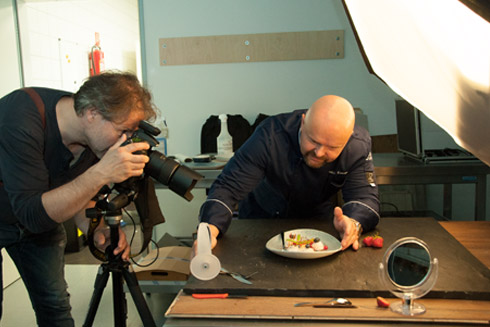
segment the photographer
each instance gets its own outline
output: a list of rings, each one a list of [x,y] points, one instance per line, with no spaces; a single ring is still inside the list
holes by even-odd
[[[0,100],[0,249],[5,248],[15,263],[29,293],[39,326],[74,326],[64,273],[64,251],[66,243],[66,234],[61,223],[73,217],[82,231],[87,232],[89,221],[85,215],[85,209],[94,206],[93,199],[104,185],[122,182],[131,177],[141,175],[149,158],[145,155],[132,152],[149,149],[149,144],[142,142],[120,146],[138,127],[138,122],[155,117],[155,110],[149,93],[133,74],[118,72],[107,72],[89,78],[75,95],[64,91],[42,88],[32,88],[41,100],[23,90],[16,90]],[[129,260],[129,247],[124,234],[120,229],[119,242],[114,250],[115,255],[120,254],[123,260]],[[100,226],[93,234],[97,246],[104,249],[110,239],[104,226]]]

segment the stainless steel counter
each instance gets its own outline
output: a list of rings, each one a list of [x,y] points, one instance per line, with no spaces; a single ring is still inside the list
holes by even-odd
[[[447,218],[451,219],[452,215],[452,188],[453,184],[475,184],[475,220],[485,220],[486,204],[487,174],[490,174],[490,167],[480,162],[468,162],[432,163],[428,164],[407,157],[400,153],[375,153],[373,156],[377,181],[378,185],[418,185],[441,184],[444,186],[443,203],[443,216]],[[196,188],[210,188],[214,181],[221,172],[221,169],[215,169],[217,163],[210,163],[210,165],[202,164],[196,165],[186,164],[205,177],[196,184]],[[157,183],[157,188],[166,187]]]
[[[450,219],[452,215],[452,188],[453,184],[475,184],[475,220],[485,220],[486,206],[486,191],[487,175],[490,174],[490,167],[480,162],[467,162],[433,163],[427,164],[404,156],[398,153],[380,153],[373,155],[376,176],[378,185],[412,185],[421,184],[425,185],[434,184],[440,184],[444,185],[443,204],[443,216]]]

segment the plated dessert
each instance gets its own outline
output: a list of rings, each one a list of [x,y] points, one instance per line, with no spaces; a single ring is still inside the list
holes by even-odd
[[[293,231],[291,232],[286,232],[284,236],[285,240],[285,249],[288,251],[310,251],[308,252],[328,250],[328,246],[323,243],[319,237],[311,237],[307,235],[303,234],[303,235]]]
[[[279,233],[269,239],[266,244],[266,248],[270,251],[280,256],[297,259],[314,259],[329,256],[338,252],[341,251],[341,245],[339,240],[335,237],[325,232],[319,230],[306,228],[299,228]]]

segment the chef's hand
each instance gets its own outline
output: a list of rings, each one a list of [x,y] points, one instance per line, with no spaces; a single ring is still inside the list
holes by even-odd
[[[341,207],[334,207],[334,227],[339,233],[342,239],[341,242],[342,250],[348,249],[347,248],[352,245],[353,250],[358,250],[359,246],[359,229],[356,227],[355,220],[343,214]]]
[[[208,224],[210,232],[211,232],[211,249],[215,249],[214,248],[217,244],[217,238],[220,232],[218,228],[214,225],[210,224]]]
[[[215,225],[209,224],[208,225],[210,231],[211,245],[211,249],[215,249],[214,248],[217,244],[217,238],[219,234],[219,230]],[[197,240],[195,240],[193,246],[193,255],[196,255],[197,253]]]

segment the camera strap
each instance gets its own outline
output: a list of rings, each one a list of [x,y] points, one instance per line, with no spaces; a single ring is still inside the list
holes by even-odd
[[[158,224],[165,222],[165,219],[160,208],[153,180],[146,175],[137,183],[139,183],[138,187],[139,191],[134,201],[140,220],[143,233],[143,243],[141,249],[137,255],[141,254],[146,248],[151,240],[153,227]]]
[[[96,218],[91,218],[88,231],[87,234],[87,241],[89,248],[90,251],[94,257],[103,262],[108,260],[107,259],[105,253],[97,248],[95,245],[94,240],[94,232],[96,228],[100,223],[101,219],[101,215]]]
[[[32,88],[27,87],[20,89],[23,91],[27,93],[30,97],[36,106],[40,114],[43,127],[44,130],[46,126],[45,110],[45,106],[43,101],[39,94]]]

